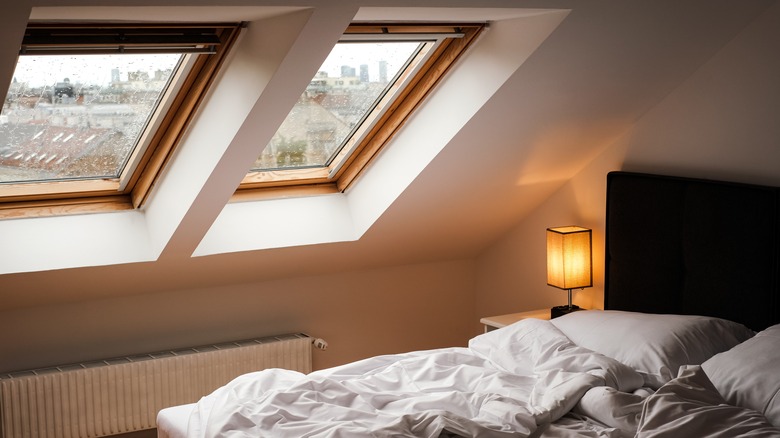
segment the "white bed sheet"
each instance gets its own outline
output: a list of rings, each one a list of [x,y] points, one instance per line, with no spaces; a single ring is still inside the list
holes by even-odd
[[[181,436],[181,416],[177,427],[165,426],[167,438],[268,436],[281,437],[319,436],[340,437],[391,436],[432,437],[457,435],[478,437],[531,436],[575,436],[570,431],[587,426],[595,436],[623,436],[608,424],[588,423],[576,417],[563,418],[591,388],[607,387],[630,392],[644,384],[640,374],[615,360],[575,345],[548,321],[526,320],[510,327],[473,338],[468,348],[453,348],[377,357],[305,375],[292,371],[273,369],[242,376],[197,402],[187,421],[187,433]],[[171,421],[172,416],[162,413],[163,421]]]
[[[687,407],[695,406],[703,421],[708,422],[727,411],[735,424],[711,425],[708,433],[760,424],[762,436],[780,437],[780,431],[764,421],[761,413],[750,410],[733,410],[725,403],[701,371],[691,380],[690,367],[681,367],[681,374],[658,389],[648,387],[647,375],[604,355],[577,345],[553,324],[547,321],[529,319],[472,339],[468,348],[452,348],[376,357],[305,375],[293,371],[274,369],[243,375],[194,404],[161,411],[158,417],[158,434],[164,438],[247,437],[265,436],[282,437],[453,437],[603,437],[614,438],[633,437],[638,430],[645,436],[672,437],[684,429],[687,436],[696,433],[698,421]],[[707,390],[688,391],[693,383],[700,384]]]
[[[621,438],[633,436],[622,429],[607,426],[592,418],[579,414],[569,413],[552,423],[538,428],[532,436],[536,438]],[[157,419],[157,438],[186,438],[190,415],[191,415],[195,407],[194,403],[162,409],[158,414]]]

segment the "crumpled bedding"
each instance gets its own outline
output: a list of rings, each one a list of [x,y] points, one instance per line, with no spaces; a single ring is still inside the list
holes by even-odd
[[[641,417],[637,429],[636,438],[670,438],[696,436],[705,436],[709,438],[728,438],[743,437],[780,438],[780,430],[771,424],[766,417],[757,411],[728,404],[718,391],[700,366],[682,366],[677,377],[673,379],[647,398],[642,407]]]
[[[625,436],[619,427],[636,427],[637,410],[620,410],[627,396],[641,403],[643,379],[639,373],[615,360],[578,346],[548,321],[527,319],[500,330],[481,335],[471,340],[468,348],[452,348],[377,357],[306,375],[292,371],[272,369],[242,376],[198,401],[190,418],[188,437],[434,437],[461,436],[490,438],[501,437],[567,436],[567,422],[578,422],[577,415],[595,416],[603,424],[593,428],[595,436]]]

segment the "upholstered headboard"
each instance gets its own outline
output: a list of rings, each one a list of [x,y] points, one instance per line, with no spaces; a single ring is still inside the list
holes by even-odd
[[[742,323],[757,331],[780,321],[780,188],[624,172],[610,172],[607,177],[606,243],[605,266],[605,308],[656,313],[696,314],[721,317]]]

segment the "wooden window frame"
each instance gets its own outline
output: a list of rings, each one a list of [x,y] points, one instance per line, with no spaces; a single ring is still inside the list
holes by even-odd
[[[370,129],[333,175],[328,167],[283,170],[249,171],[230,201],[236,202],[274,198],[345,192],[377,155],[390,141],[409,117],[484,28],[484,24],[447,24],[361,23],[350,25],[343,35],[348,36],[366,35],[369,40],[371,35],[421,35],[459,34],[457,38],[446,38],[436,47],[409,81],[380,113]]]
[[[191,53],[195,58],[164,113],[159,114],[160,119],[154,132],[145,132],[140,135],[151,135],[150,143],[138,159],[135,168],[123,170],[130,173],[120,190],[119,179],[103,180],[99,179],[0,184],[0,219],[100,212],[135,209],[143,205],[196,113],[242,27],[242,23],[179,23],[173,24],[129,23],[30,23],[20,50],[26,54],[47,53],[77,54],[94,53],[159,53],[162,49],[154,43],[154,37],[163,33],[164,45],[180,44],[176,53]],[[177,36],[176,28],[188,31],[195,29],[210,29],[212,34],[188,39]],[[121,43],[111,43],[112,34],[131,32],[136,36],[130,43],[124,37]],[[57,30],[64,34],[59,36],[71,45],[65,50],[58,46]],[[199,46],[182,50],[181,44]],[[73,34],[82,39],[74,42]]]

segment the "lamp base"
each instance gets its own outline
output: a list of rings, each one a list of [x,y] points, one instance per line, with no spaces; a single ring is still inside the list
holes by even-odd
[[[564,305],[560,306],[556,306],[551,308],[551,319],[553,319],[567,314],[576,311],[581,310],[581,308],[575,305]]]

